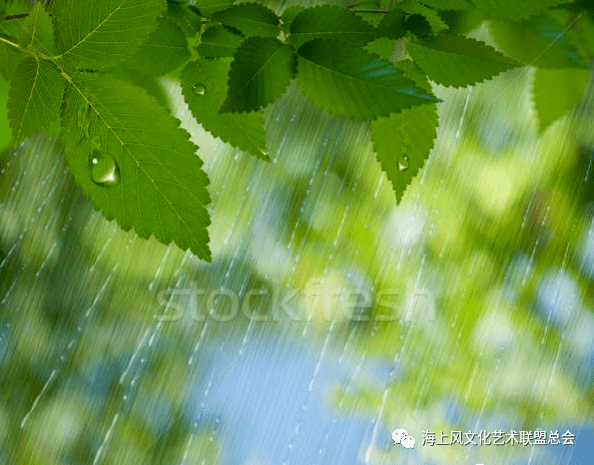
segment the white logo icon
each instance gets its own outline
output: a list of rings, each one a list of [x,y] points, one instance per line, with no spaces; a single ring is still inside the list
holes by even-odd
[[[412,436],[408,435],[407,431],[403,429],[395,429],[392,434],[392,439],[395,444],[400,444],[404,447],[409,449],[413,448],[415,444],[415,440]]]

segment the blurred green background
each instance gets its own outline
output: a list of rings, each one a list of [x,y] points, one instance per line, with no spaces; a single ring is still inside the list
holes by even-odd
[[[368,463],[583,463],[590,463],[592,451],[582,449],[592,435],[594,368],[594,95],[591,84],[575,109],[540,135],[529,91],[533,70],[524,67],[468,89],[433,88],[440,99],[438,137],[430,159],[399,204],[373,153],[366,124],[330,116],[310,104],[295,87],[266,111],[267,144],[272,163],[261,162],[213,139],[193,122],[175,81],[161,81],[170,105],[197,144],[211,182],[211,265],[155,240],[143,241],[104,219],[81,194],[69,176],[59,143],[44,134],[2,153],[0,185],[0,464],[134,463],[249,464],[316,463]],[[422,431],[474,431],[569,430],[578,435],[575,446],[422,446]],[[232,313],[232,298],[207,299],[187,289],[220,290],[244,300],[249,291],[266,289],[267,294],[252,294],[250,302],[265,322]],[[342,314],[344,290],[357,290],[370,297],[360,306],[359,322]],[[406,428],[417,441],[413,451],[393,446],[389,435],[394,428]],[[390,311],[377,298],[384,290],[399,294],[389,301],[396,318],[380,322]],[[280,318],[272,318],[283,296],[298,291]],[[273,430],[288,425],[292,435],[281,445]],[[6,110],[0,109],[0,135],[6,134]],[[356,451],[345,459],[335,459],[338,450]],[[196,312],[205,315],[214,308],[215,316],[198,321]],[[482,26],[475,34],[488,40],[488,29]],[[346,426],[333,434],[338,417]],[[250,417],[254,428],[241,427]]]

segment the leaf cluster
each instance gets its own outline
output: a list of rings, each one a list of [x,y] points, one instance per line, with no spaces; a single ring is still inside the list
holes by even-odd
[[[192,142],[168,109],[156,80],[165,74],[179,79],[185,100],[197,121],[214,136],[265,161],[269,160],[264,127],[264,108],[282,97],[293,80],[310,101],[329,114],[368,122],[376,155],[393,186],[398,201],[431,152],[437,129],[437,102],[429,82],[453,87],[470,86],[523,64],[542,66],[535,80],[535,102],[544,127],[572,107],[587,81],[587,71],[594,49],[592,19],[578,3],[554,9],[560,1],[525,0],[503,1],[485,0],[403,1],[394,5],[372,0],[353,8],[324,5],[311,8],[292,6],[279,14],[261,3],[224,0],[198,0],[193,4],[183,0],[56,0],[48,7],[0,1],[0,73],[11,85],[7,102],[13,145],[43,130],[60,136],[74,180],[108,219],[115,219],[124,230],[133,229],[142,237],[153,235],[164,243],[172,242],[208,261],[208,179]],[[463,34],[487,19],[503,52]],[[553,105],[548,86],[579,80],[579,89],[567,87],[562,105]]]

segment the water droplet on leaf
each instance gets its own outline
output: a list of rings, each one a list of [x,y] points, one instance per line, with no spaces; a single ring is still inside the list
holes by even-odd
[[[193,92],[197,95],[204,95],[206,91],[206,89],[204,85],[200,83],[196,83],[192,88]]]
[[[265,147],[258,147],[261,153],[265,156],[267,156],[269,152],[267,151],[269,150]]]
[[[398,160],[398,169],[401,171],[406,171],[409,167],[409,160],[407,155],[404,156]]]
[[[114,159],[110,156],[102,154],[97,152],[93,152],[90,157],[90,162],[89,160],[91,178],[94,183],[100,186],[104,187],[116,185],[119,181],[120,177],[118,165]]]

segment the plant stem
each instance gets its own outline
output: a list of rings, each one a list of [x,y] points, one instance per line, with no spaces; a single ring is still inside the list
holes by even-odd
[[[30,14],[26,13],[22,13],[24,14],[17,14],[8,16],[3,19],[5,20],[19,19],[27,17]]]
[[[3,42],[16,48],[21,49],[21,46],[9,40],[4,38],[5,37],[0,36],[0,42]]]
[[[351,5],[351,6],[346,7],[351,11],[357,13],[364,13],[383,14],[387,14],[390,12],[389,11],[382,9],[352,9],[356,7]]]
[[[10,20],[17,19],[21,19],[26,17],[29,16],[29,13],[24,13],[20,14],[16,14],[5,17],[4,20]],[[53,17],[54,16],[50,13],[47,14],[51,17]]]

